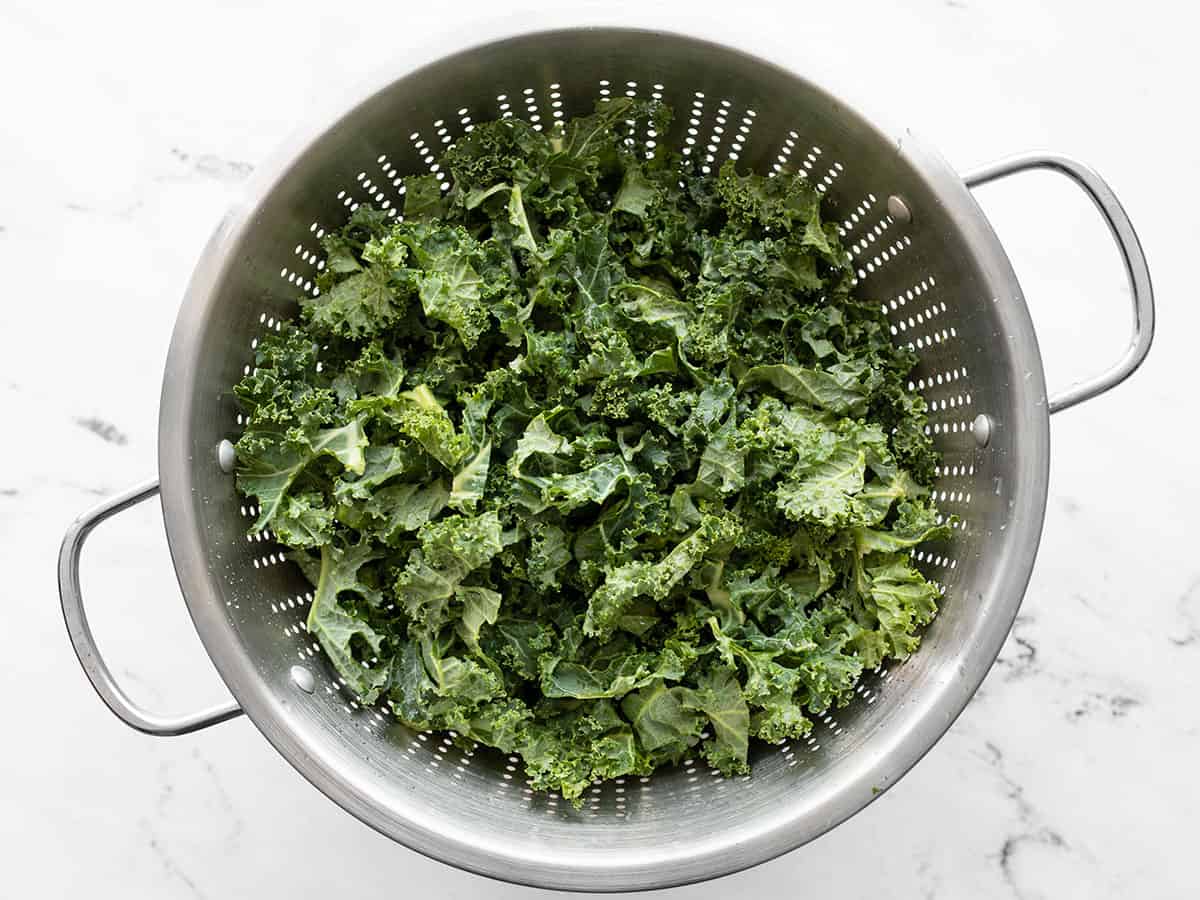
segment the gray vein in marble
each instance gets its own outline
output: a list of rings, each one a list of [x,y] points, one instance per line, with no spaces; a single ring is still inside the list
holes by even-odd
[[[935,900],[941,885],[941,878],[938,872],[933,867],[929,859],[922,859],[918,865],[917,872],[918,877],[921,882],[921,895],[924,900]]]
[[[171,153],[179,161],[189,165],[192,173],[224,182],[239,182],[244,180],[254,171],[254,164],[242,161],[225,159],[213,154],[204,154],[194,155],[177,148],[172,148]],[[158,180],[173,180],[172,175]]]
[[[1074,708],[1068,715],[1068,720],[1077,721],[1093,714],[1107,712],[1111,718],[1124,718],[1133,710],[1143,706],[1143,701],[1127,695],[1119,694],[1108,695],[1096,692],[1090,692],[1079,705]]]
[[[1177,610],[1183,632],[1169,636],[1170,643],[1181,648],[1193,645],[1200,641],[1200,624],[1195,609],[1197,597],[1200,592],[1200,577],[1196,577],[1188,586],[1177,602]]]
[[[1004,878],[1016,897],[1020,900],[1033,896],[1023,889],[1017,880],[1013,865],[1014,858],[1021,847],[1030,844],[1036,844],[1054,848],[1069,849],[1060,834],[1048,829],[1042,829],[1037,831],[1012,835],[1006,839],[999,854],[999,864]]]
[[[154,683],[146,679],[128,667],[122,667],[120,674],[123,681],[135,683],[142,686],[148,698],[153,701],[160,702],[163,700],[161,689]]]
[[[159,794],[155,806],[157,814],[162,816],[166,811],[170,799],[174,791],[174,788],[170,778],[170,772],[173,764],[168,760],[165,760],[160,763],[158,772],[160,788]]]
[[[19,491],[14,488],[4,488],[0,490],[0,496],[10,497],[14,497],[19,496]]]
[[[139,824],[149,846],[167,875],[181,882],[194,897],[204,900],[205,892],[181,862],[164,836],[162,829],[171,819],[176,801],[175,771],[176,763],[164,760],[158,768],[159,788],[152,818],[140,818]],[[236,851],[244,830],[244,823],[221,779],[217,767],[200,753],[199,749],[193,748],[190,754],[190,761],[203,772],[210,786],[206,796],[214,801],[228,823],[223,842],[226,852],[231,854]],[[185,811],[185,815],[191,816],[193,811]],[[132,674],[126,671],[123,675]]]
[[[1035,621],[1031,615],[1021,614],[1016,617],[1011,633],[1012,640],[1019,648],[1014,656],[1001,655],[997,658],[996,665],[1006,668],[1005,681],[1014,681],[1038,674],[1041,670],[1038,658],[1038,647],[1027,634]]]
[[[1044,668],[1044,660],[1040,657],[1039,645],[1031,635],[1036,622],[1030,614],[1022,614],[1016,618],[1011,634],[1011,646],[997,658],[996,665],[1005,670],[1003,677],[1007,683],[1035,677],[1056,682],[1073,693],[1073,679]],[[1130,691],[1119,688],[1115,691],[1091,690],[1066,713],[1067,721],[1076,722],[1094,715],[1107,713],[1111,719],[1123,718],[1144,705],[1144,701],[1132,695]],[[1091,611],[1095,610],[1083,595],[1074,595],[1079,602]],[[1190,633],[1193,639],[1200,637],[1200,629],[1193,629]],[[1200,580],[1194,587],[1200,588]]]
[[[124,206],[113,209],[108,209],[71,202],[65,203],[62,207],[71,212],[105,217],[122,222],[129,222],[133,221],[137,212],[145,206],[145,201],[137,200]]]
[[[1005,795],[1013,803],[1020,830],[1007,835],[995,856],[1005,882],[1019,900],[1026,900],[1032,896],[1019,881],[1015,867],[1015,861],[1021,848],[1033,844],[1069,851],[1070,847],[1061,834],[1044,823],[1037,811],[1026,795],[1024,787],[1009,774],[1005,764],[1003,751],[993,742],[987,741],[984,745],[987,753],[980,756],[994,771],[1002,783]]]
[[[92,415],[91,417],[78,417],[73,420],[75,424],[91,432],[106,442],[122,446],[128,443],[128,437],[113,424]]]
[[[235,850],[244,828],[244,821],[234,805],[231,795],[225,788],[218,770],[211,761],[201,755],[200,750],[193,748],[192,757],[200,764],[213,786],[218,804],[228,817],[231,824],[225,838],[225,842],[230,851]]]
[[[155,831],[149,821],[143,819],[138,822],[146,837],[148,845],[158,859],[163,869],[169,876],[177,879],[186,886],[192,895],[200,900],[204,900],[205,894],[197,884],[179,864]]]
[[[1075,593],[1071,597],[1090,612],[1101,618],[1107,618],[1106,614],[1093,605],[1088,598],[1081,594]]]
[[[1033,808],[1025,796],[1023,787],[1009,776],[1005,767],[1003,751],[994,743],[986,740],[984,746],[987,752],[983,758],[994,770],[1004,784],[1006,796],[1015,803],[1019,820],[1023,823],[1027,823],[1033,818]]]
[[[86,485],[75,481],[62,481],[62,486],[70,489],[79,491],[90,496],[103,497],[107,497],[112,495],[114,491],[106,487],[98,487]]]

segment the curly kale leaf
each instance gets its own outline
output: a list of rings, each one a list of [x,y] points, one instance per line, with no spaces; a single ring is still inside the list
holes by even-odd
[[[316,636],[338,672],[351,689],[368,701],[372,701],[387,678],[383,667],[372,669],[364,665],[365,656],[380,653],[384,638],[345,602],[345,595],[350,594],[359,600],[378,605],[380,592],[364,583],[359,579],[360,570],[367,564],[379,558],[380,554],[368,543],[344,549],[326,543],[321,549],[320,568],[316,583],[316,590],[307,621],[308,631]]]

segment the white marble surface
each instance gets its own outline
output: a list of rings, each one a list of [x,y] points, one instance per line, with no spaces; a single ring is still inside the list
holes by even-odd
[[[289,768],[244,719],[189,737],[157,741],[129,731],[104,709],[86,684],[64,637],[53,578],[57,543],[68,520],[101,497],[154,474],[159,379],[178,300],[205,238],[250,171],[322,95],[358,80],[363,69],[450,30],[469,40],[474,17],[493,8],[469,1],[407,9],[400,3],[54,3],[8,0],[0,11],[0,265],[5,295],[0,310],[0,541],[6,614],[0,656],[7,717],[0,752],[5,797],[0,836],[3,895],[17,897],[426,896],[519,898],[537,893],[453,871],[392,844],[336,809]],[[1190,472],[1195,447],[1197,190],[1195,21],[1164,0],[1114,8],[1081,0],[915,0],[894,4],[802,3],[776,13],[752,3],[718,4],[679,3],[680,21],[734,16],[792,38],[797,67],[814,58],[841,68],[854,91],[916,129],[963,169],[1011,151],[1047,145],[1088,159],[1116,186],[1146,244],[1160,300],[1161,330],[1149,364],[1118,392],[1053,420],[1053,479],[1040,558],[1016,630],[982,690],[952,730],[901,783],[864,812],[813,845],[745,874],[668,893],[675,900],[737,896],[1017,898],[1192,897],[1200,748],[1200,572],[1191,525],[1200,490]],[[1052,385],[1101,367],[1118,349],[1127,320],[1121,274],[1102,228],[1082,199],[1049,177],[1029,176],[981,194],[1019,271],[1039,329]],[[99,640],[121,678],[148,704],[181,711],[223,696],[178,598],[156,508],[142,507],[96,535],[83,569]]]

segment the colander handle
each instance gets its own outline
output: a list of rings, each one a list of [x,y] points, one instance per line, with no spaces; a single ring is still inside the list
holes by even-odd
[[[1034,152],[1006,158],[966,174],[963,180],[970,189],[1004,177],[1033,169],[1044,169],[1067,176],[1089,196],[1105,220],[1121,254],[1129,282],[1133,309],[1133,325],[1129,346],[1117,363],[1099,375],[1079,383],[1048,399],[1049,413],[1058,412],[1095,397],[1118,385],[1137,369],[1149,353],[1154,333],[1154,306],[1152,285],[1145,256],[1131,221],[1111,188],[1094,169],[1078,161],[1056,153]]]
[[[68,633],[76,654],[89,680],[101,698],[114,714],[131,727],[148,734],[160,736],[180,735],[196,731],[238,716],[243,710],[235,703],[231,702],[188,715],[173,717],[157,715],[143,709],[130,698],[115,681],[96,644],[83,607],[80,579],[80,558],[84,543],[93,529],[108,518],[159,493],[159,483],[155,479],[105,501],[82,515],[70,526],[61,545],[58,569],[60,599]]]

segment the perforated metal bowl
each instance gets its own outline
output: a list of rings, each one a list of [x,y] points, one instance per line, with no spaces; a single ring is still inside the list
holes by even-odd
[[[260,173],[243,204],[224,220],[197,266],[170,347],[162,394],[159,468],[166,529],[181,588],[200,636],[237,704],[179,718],[156,716],[136,707],[115,683],[93,644],[80,601],[78,563],[81,542],[99,521],[159,490],[152,482],[94,509],[73,525],[63,544],[59,581],[68,629],[85,669],[103,699],[128,725],[158,735],[203,728],[244,711],[276,748],[317,787],[361,820],[410,847],[464,869],[538,886],[594,890],[652,888],[699,880],[750,866],[809,841],[861,809],[924,754],[962,710],[999,652],[1023,596],[1040,537],[1047,488],[1050,412],[1099,394],[1131,373],[1150,348],[1153,312],[1148,272],[1131,225],[1110,190],[1090,169],[1057,155],[1025,155],[962,178],[915,139],[882,130],[804,76],[734,49],[679,34],[619,29],[571,29],[506,37],[403,70]],[[483,748],[461,753],[441,734],[415,734],[376,709],[362,708],[342,689],[304,625],[311,588],[271,542],[246,539],[254,511],[235,493],[226,441],[237,438],[242,419],[230,388],[253,365],[253,343],[291,313],[322,265],[318,239],[363,202],[397,206],[405,176],[433,168],[436,154],[475,122],[515,114],[544,125],[590,110],[599,96],[661,97],[678,111],[672,133],[656,137],[715,167],[728,156],[757,171],[801,170],[825,193],[858,266],[858,290],[888,311],[895,337],[921,355],[911,385],[929,400],[931,431],[943,456],[935,499],[961,521],[952,540],[916,550],[916,563],[946,591],[941,611],[913,658],[864,677],[854,704],[822,718],[807,740],[753,748],[753,776],[726,780],[695,759],[649,778],[625,778],[591,787],[582,810],[526,787],[517,761]],[[1009,262],[968,187],[1035,166],[1066,173],[1090,195],[1112,230],[1131,279],[1135,324],[1130,347],[1111,371],[1048,401],[1032,323]]]

